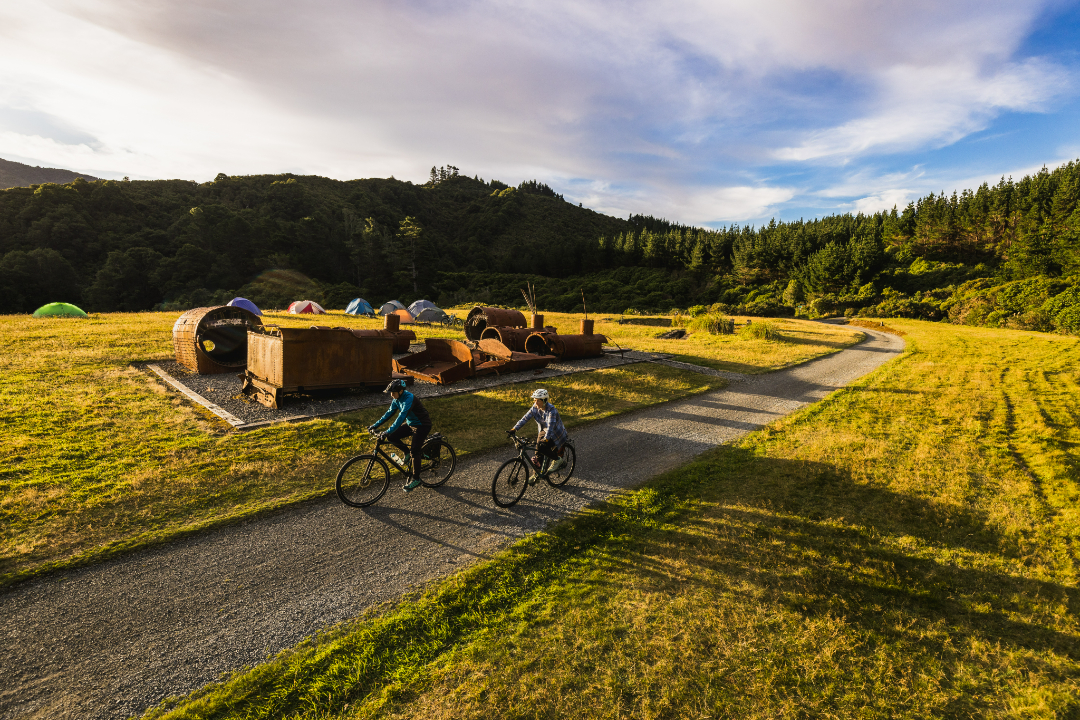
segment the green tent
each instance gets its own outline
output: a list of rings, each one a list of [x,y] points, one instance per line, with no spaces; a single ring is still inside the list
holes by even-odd
[[[37,318],[44,317],[77,317],[84,318],[88,317],[87,313],[76,306],[68,303],[58,302],[54,302],[43,306],[39,308],[33,313],[33,317]]]

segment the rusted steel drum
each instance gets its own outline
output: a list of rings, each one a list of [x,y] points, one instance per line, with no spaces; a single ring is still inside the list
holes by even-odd
[[[174,324],[173,333],[174,350],[177,362],[189,370],[201,374],[211,374],[228,372],[247,367],[248,329],[262,327],[262,320],[253,313],[241,307],[229,306],[194,308],[181,315]]]
[[[533,330],[544,330],[544,314],[539,314],[533,313],[531,317]]]
[[[481,339],[496,339],[512,351],[523,352],[526,339],[534,331],[527,328],[497,327],[487,327],[481,335]]]
[[[552,355],[559,359],[571,359],[591,357],[603,356],[603,344],[608,341],[605,336],[596,334],[563,335],[547,332],[534,332],[526,338],[525,352],[538,355]]]
[[[594,321],[590,319],[580,319],[580,334],[587,335],[592,335],[594,330]]]
[[[384,318],[384,329],[391,332],[397,332],[399,329],[401,317],[394,313],[388,313]]]
[[[527,324],[524,314],[516,310],[477,306],[470,311],[465,321],[465,333],[468,340],[479,341],[482,337],[483,330],[489,327],[505,327],[526,328]]]
[[[393,331],[373,329],[349,329],[356,337],[390,337],[393,341],[392,352],[396,354],[404,353],[409,351],[411,343],[416,340],[416,334],[410,330],[401,330]],[[388,314],[387,318],[392,317]]]

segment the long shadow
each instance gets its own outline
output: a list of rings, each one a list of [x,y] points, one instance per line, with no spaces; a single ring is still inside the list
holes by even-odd
[[[725,593],[744,596],[747,602],[767,602],[804,615],[840,617],[874,635],[890,636],[929,655],[953,653],[941,644],[965,636],[985,643],[1053,653],[1074,662],[1080,660],[1080,637],[1072,629],[1080,609],[1080,589],[1065,583],[1025,576],[1030,553],[1000,531],[983,512],[960,504],[949,505],[859,482],[829,464],[756,457],[746,449],[724,447],[713,456],[715,471],[704,487],[689,494],[705,501],[707,510],[683,518],[667,529],[639,533],[625,551],[605,553],[605,558],[618,572],[596,574],[591,582],[698,586],[719,597]],[[1004,570],[969,564],[969,553],[999,557]],[[883,621],[882,613],[900,614],[904,621]],[[1070,619],[1052,620],[1064,606]],[[678,471],[657,482],[678,482]],[[930,631],[936,626],[946,626],[948,633]]]

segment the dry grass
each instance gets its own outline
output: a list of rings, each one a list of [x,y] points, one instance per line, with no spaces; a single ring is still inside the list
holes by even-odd
[[[174,708],[166,717],[431,718],[937,717],[1070,718],[1080,716],[1080,554],[1075,543],[1080,534],[1080,339],[895,320],[909,341],[906,355],[824,401],[651,482],[646,487],[521,542],[489,563],[474,567],[387,611],[359,620]]]
[[[0,585],[53,566],[84,561],[333,491],[332,478],[340,461],[367,445],[366,426],[382,409],[241,433],[227,432],[222,423],[168,391],[133,363],[171,358],[171,329],[177,313],[95,315],[89,320],[0,317],[0,401],[6,409],[0,453]],[[651,364],[565,377],[550,383],[569,423],[578,423],[637,406],[661,402],[718,386],[717,379]],[[501,443],[499,430],[515,421],[529,402],[522,389],[511,387],[429,402],[435,420],[461,453]],[[318,319],[274,314],[266,321],[302,327],[315,322],[367,326],[376,322],[342,315]],[[447,330],[418,328],[419,336],[446,334]]]

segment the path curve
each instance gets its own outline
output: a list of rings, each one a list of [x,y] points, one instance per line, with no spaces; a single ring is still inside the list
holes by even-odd
[[[513,454],[509,446],[467,458],[445,487],[404,494],[394,485],[377,505],[362,511],[345,507],[334,497],[308,502],[267,517],[219,529],[81,569],[50,575],[0,592],[0,718],[124,718],[140,714],[167,697],[186,694],[238,668],[257,663],[319,631],[426,582],[451,573],[568,514],[682,464],[707,449],[732,440],[815,401],[864,375],[904,350],[902,339],[867,329],[868,339],[859,345],[790,369],[757,376],[736,376],[728,388],[611,418],[574,430],[579,466],[568,486],[555,490],[542,483],[529,489],[518,506],[503,512],[491,503],[490,480],[498,464]]]

